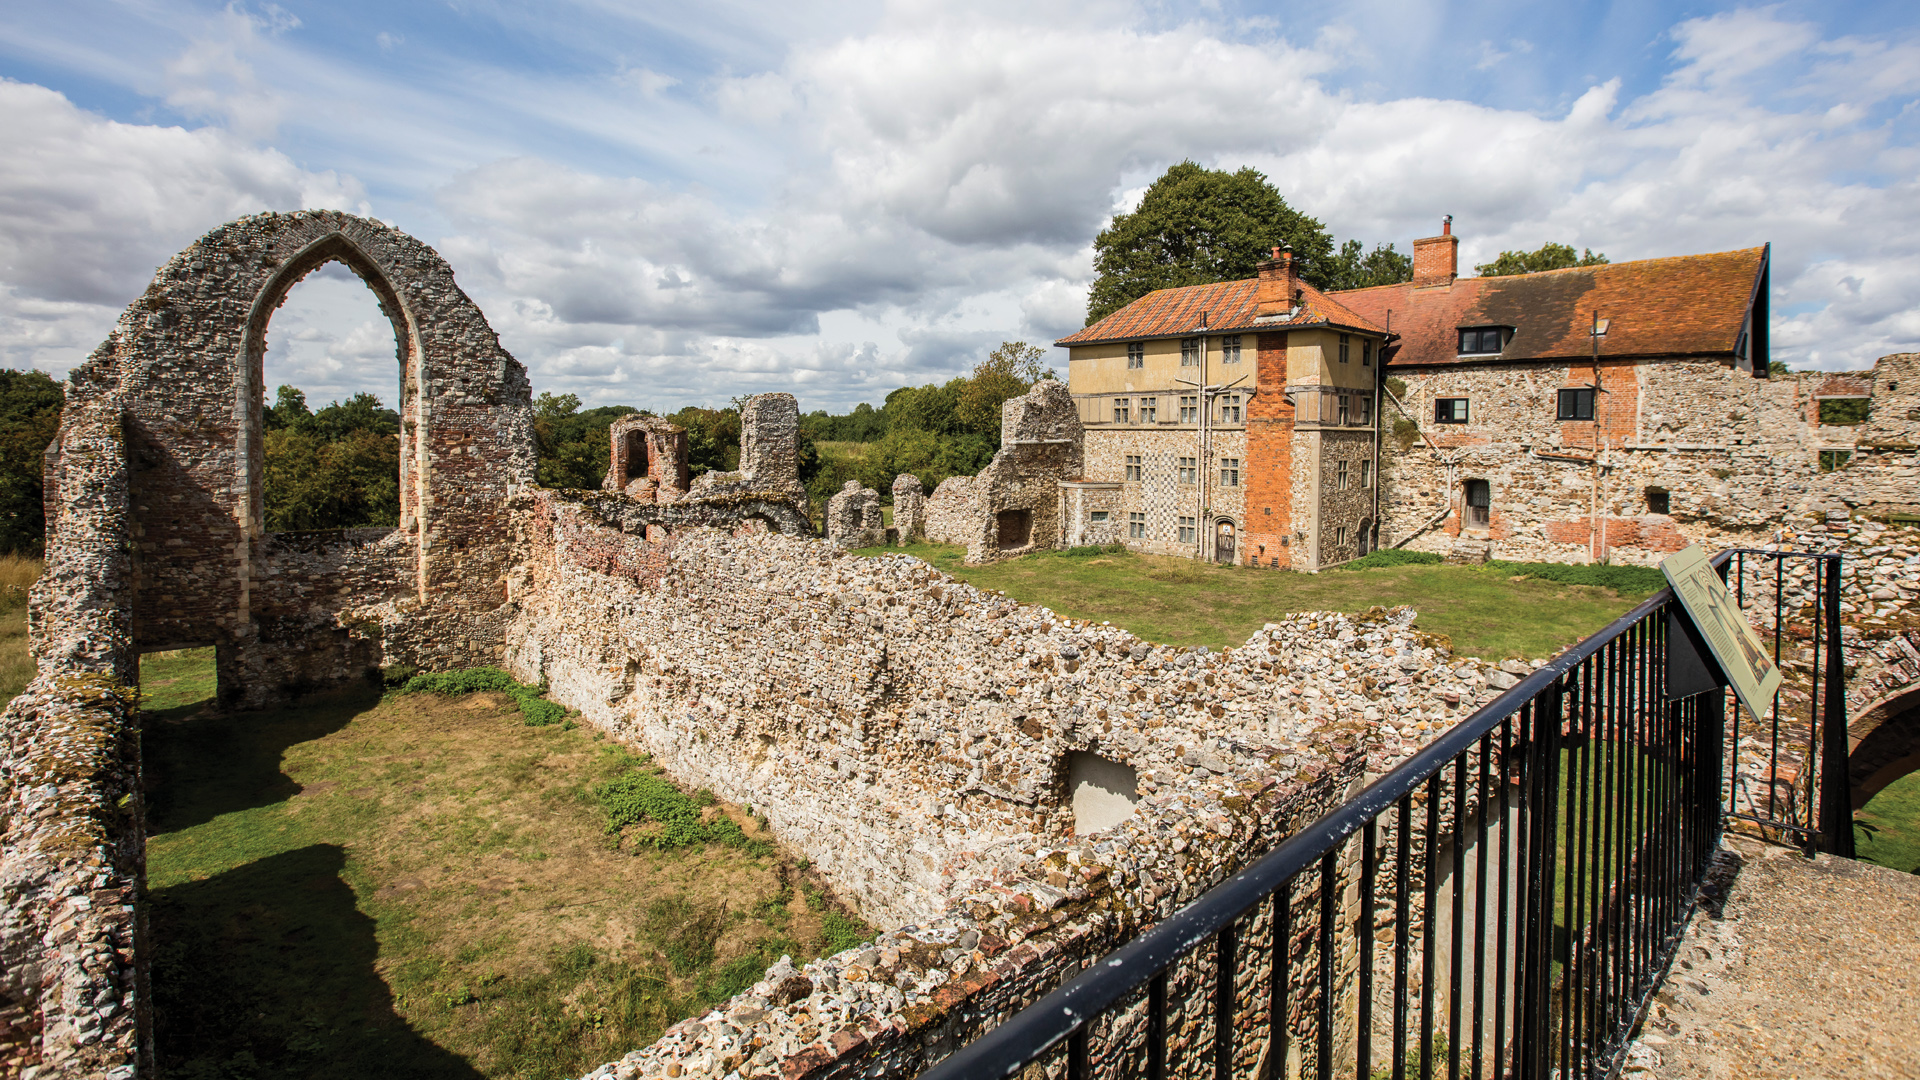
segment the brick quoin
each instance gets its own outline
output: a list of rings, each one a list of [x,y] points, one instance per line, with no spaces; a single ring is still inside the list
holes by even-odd
[[[1287,378],[1287,332],[1257,334],[1256,391],[1247,403],[1246,523],[1243,540],[1246,560],[1262,566],[1290,568],[1292,548],[1281,543],[1293,533],[1291,481],[1294,410],[1285,393]]]

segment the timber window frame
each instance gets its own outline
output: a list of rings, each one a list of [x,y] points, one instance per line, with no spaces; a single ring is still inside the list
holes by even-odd
[[[1556,396],[1556,420],[1561,421],[1593,421],[1596,417],[1596,392],[1594,387],[1575,387],[1559,389]]]
[[[1497,355],[1503,351],[1505,336],[1505,328],[1498,326],[1480,327],[1460,328],[1458,332],[1458,355]]]
[[[1182,339],[1180,344],[1181,350],[1181,367],[1187,367],[1198,366],[1204,339],[1199,337]]]
[[[1145,346],[1144,342],[1131,342],[1126,345],[1127,369],[1136,370],[1144,368],[1144,356]]]
[[[1220,483],[1222,487],[1238,487],[1240,483],[1241,460],[1237,458],[1221,458],[1220,463]]]
[[[1118,424],[1126,424],[1130,422],[1131,416],[1131,403],[1129,398],[1115,398],[1112,411],[1113,423]]]
[[[1226,364],[1238,364],[1241,360],[1242,340],[1240,335],[1227,335],[1220,338],[1221,356],[1221,363]]]
[[[1142,512],[1128,512],[1129,539],[1146,539],[1146,514]]]
[[[1177,521],[1177,531],[1178,543],[1189,544],[1197,542],[1197,517],[1185,516],[1178,516]]]
[[[1177,483],[1184,485],[1193,485],[1198,483],[1198,474],[1197,459],[1193,457],[1178,457],[1177,462]]]
[[[1157,397],[1144,397],[1139,400],[1138,416],[1140,424],[1152,424],[1156,423],[1157,405]]]
[[[1198,423],[1199,419],[1199,397],[1195,395],[1184,395],[1179,397],[1179,422],[1183,424]]]
[[[1465,397],[1434,398],[1434,423],[1439,424],[1465,424],[1469,422],[1469,399]]]
[[[1143,477],[1143,455],[1126,455],[1124,464],[1125,470],[1125,480],[1130,481],[1141,481]]]
[[[1236,394],[1221,395],[1219,399],[1220,422],[1224,424],[1239,424],[1244,422],[1244,415],[1241,395]]]

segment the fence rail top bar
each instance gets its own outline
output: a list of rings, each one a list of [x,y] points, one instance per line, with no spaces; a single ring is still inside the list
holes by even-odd
[[[1064,986],[920,1074],[922,1080],[943,1080],[1012,1075],[1180,957],[1201,945],[1410,792],[1589,657],[1674,599],[1670,586],[1648,598],[1602,630],[1575,645],[1434,740],[1354,797],[1283,842],[1278,848],[1090,966]],[[1709,562],[1716,567],[1725,566],[1733,551],[1718,552]]]

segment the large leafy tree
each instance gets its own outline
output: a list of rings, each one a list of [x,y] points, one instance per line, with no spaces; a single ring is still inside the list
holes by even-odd
[[[1412,256],[1398,252],[1391,243],[1379,244],[1370,252],[1364,252],[1360,240],[1349,239],[1333,258],[1325,277],[1329,289],[1353,289],[1401,283],[1412,279]]]
[[[0,370],[0,553],[17,553],[38,556],[44,549],[45,536],[44,499],[44,452],[57,433],[64,396],[62,385],[38,370]]]
[[[303,391],[282,385],[264,416],[264,493],[267,528],[276,531],[397,525],[399,509],[399,415],[366,392],[310,412]]]
[[[1135,211],[1117,216],[1094,240],[1096,277],[1088,299],[1088,324],[1157,289],[1250,278],[1273,247],[1290,246],[1302,262],[1302,277],[1320,288],[1333,287],[1333,241],[1321,222],[1290,207],[1266,176],[1249,167],[1233,172],[1206,169],[1188,160],[1173,166],[1149,187]]]
[[[1504,251],[1491,262],[1474,266],[1480,276],[1508,276],[1544,271],[1606,264],[1610,261],[1606,255],[1593,253],[1589,248],[1578,252],[1571,246],[1554,242],[1548,242],[1536,251]]]

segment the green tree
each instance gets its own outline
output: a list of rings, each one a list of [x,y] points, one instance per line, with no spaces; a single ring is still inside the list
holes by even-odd
[[[581,411],[578,395],[543,392],[534,401],[534,429],[536,449],[536,480],[541,486],[557,489],[596,489],[602,483],[610,461],[609,429],[614,420],[637,411],[631,406],[607,406]]]
[[[693,475],[698,476],[710,471],[730,471],[739,468],[741,424],[738,408],[712,409],[689,405],[666,418],[687,429],[689,466]]]
[[[398,524],[399,502],[398,476],[399,464],[397,436],[366,429],[351,430],[338,439],[329,438],[313,428],[288,427],[264,433],[264,487],[267,528],[271,531],[332,529],[366,526],[392,526]]]
[[[1000,430],[1001,410],[1005,401],[1028,392],[1035,383],[1052,375],[1045,363],[1046,350],[1022,341],[1004,342],[975,367],[959,394],[958,419],[963,430],[976,434],[991,435],[997,448]]]
[[[1360,240],[1349,239],[1334,257],[1325,276],[1331,289],[1356,289],[1411,281],[1413,265],[1411,256],[1397,252],[1391,243],[1377,244],[1371,252],[1364,252]]]
[[[45,549],[44,492],[44,453],[57,434],[64,397],[62,385],[38,370],[0,370],[0,551],[39,556]]]
[[[1577,253],[1572,246],[1549,241],[1536,251],[1504,251],[1491,262],[1474,266],[1480,276],[1507,276],[1568,268],[1607,264],[1610,260],[1603,254],[1595,254],[1589,248]]]
[[[1333,242],[1320,221],[1292,209],[1263,174],[1249,167],[1233,172],[1207,169],[1183,160],[1153,182],[1134,211],[1116,216],[1094,241],[1096,277],[1088,299],[1089,325],[1147,293],[1159,289],[1248,278],[1273,247],[1291,245],[1296,258],[1304,260],[1302,276],[1318,287],[1331,287]]]

